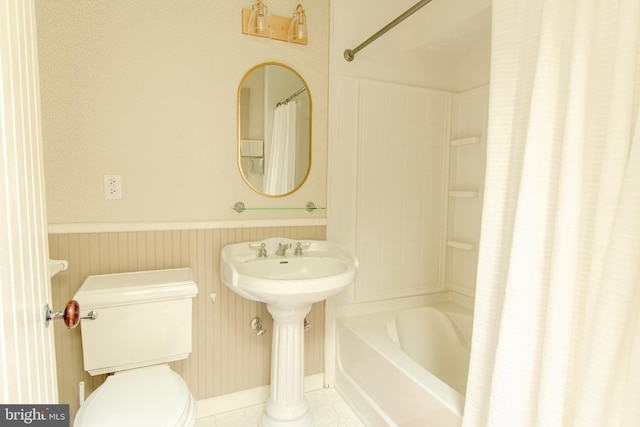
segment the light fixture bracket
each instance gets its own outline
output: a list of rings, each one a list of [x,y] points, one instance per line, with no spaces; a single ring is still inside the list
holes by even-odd
[[[273,34],[272,39],[287,42],[288,40],[288,33],[292,18],[289,18],[276,15],[272,15]],[[242,34],[248,34],[248,24],[249,18],[251,14],[251,9],[242,8]],[[301,41],[291,41],[291,43],[304,45],[308,44],[306,39]]]

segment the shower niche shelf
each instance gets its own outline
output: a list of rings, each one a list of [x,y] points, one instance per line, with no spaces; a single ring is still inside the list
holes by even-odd
[[[453,139],[451,141],[451,146],[460,146],[478,144],[480,143],[480,137],[465,137],[467,138],[463,138]]]
[[[450,190],[449,193],[449,197],[456,198],[477,198],[479,194],[480,193],[476,190]]]
[[[480,248],[482,211],[485,188],[487,128],[489,84],[457,94],[452,104],[451,131],[448,147],[449,164],[446,200],[447,200],[447,227],[443,247],[445,254],[445,268],[444,281],[448,289],[470,297],[475,296],[478,257]]]
[[[467,242],[456,240],[448,240],[447,242],[447,246],[456,249],[458,249],[466,251],[473,251],[475,250],[477,245],[474,243]]]

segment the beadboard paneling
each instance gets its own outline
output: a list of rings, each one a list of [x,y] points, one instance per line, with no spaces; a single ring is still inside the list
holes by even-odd
[[[90,275],[184,267],[192,268],[199,292],[193,303],[193,351],[189,358],[172,364],[173,369],[184,378],[195,398],[199,400],[269,384],[272,320],[264,305],[262,310],[267,333],[259,338],[249,326],[250,321],[259,311],[258,303],[246,300],[233,293],[221,282],[219,270],[220,250],[227,244],[244,241],[253,241],[273,237],[286,237],[294,239],[325,239],[325,226],[279,227],[262,228],[90,233],[66,234],[49,234],[50,258],[69,260],[69,268],[52,279],[54,308],[63,307],[74,295],[86,277]],[[55,333],[60,403],[70,403],[72,415],[78,410],[78,383],[85,380],[86,396],[104,381],[105,375],[92,377],[83,370],[80,328],[68,330],[58,324]],[[314,305],[307,319],[313,326],[305,335],[305,371],[307,375],[323,372],[323,349],[324,323],[323,302]],[[215,304],[210,297],[212,293],[216,294]]]

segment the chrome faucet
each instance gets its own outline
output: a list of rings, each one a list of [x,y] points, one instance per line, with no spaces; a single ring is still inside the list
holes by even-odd
[[[291,248],[291,244],[290,243],[286,244],[279,243],[275,253],[276,256],[285,256],[286,254],[286,250]]]
[[[266,244],[264,243],[263,242],[260,246],[259,250],[258,255],[259,258],[263,258],[267,257]]]

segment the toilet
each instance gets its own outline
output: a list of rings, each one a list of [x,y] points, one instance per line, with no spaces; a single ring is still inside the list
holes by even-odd
[[[84,369],[92,375],[112,373],[81,405],[74,422],[74,427],[165,427],[192,427],[196,417],[195,401],[183,379],[169,367],[169,362],[187,358],[192,349],[192,300],[198,291],[189,268],[88,276],[74,297],[81,309],[81,331]],[[95,319],[88,318],[90,310],[97,313]]]

